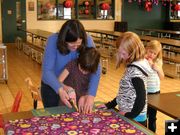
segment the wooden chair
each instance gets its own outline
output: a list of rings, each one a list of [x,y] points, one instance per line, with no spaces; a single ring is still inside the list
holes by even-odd
[[[20,89],[17,93],[12,107],[11,112],[18,112],[20,105],[20,104],[22,97],[22,92]],[[2,114],[0,114],[0,128],[3,128],[3,121]]]
[[[30,77],[29,77],[25,79],[26,85],[27,83],[27,87],[31,93],[33,101],[33,105],[34,109],[38,109],[37,108],[38,101],[42,101],[40,92],[39,88],[34,86]]]

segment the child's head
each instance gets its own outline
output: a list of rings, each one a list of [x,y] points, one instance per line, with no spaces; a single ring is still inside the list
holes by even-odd
[[[81,71],[83,70],[84,73],[93,73],[97,71],[95,70],[97,70],[100,59],[100,54],[95,48],[91,47],[89,48],[85,48],[85,50],[81,52],[80,53],[79,57],[78,58],[78,65]]]
[[[156,40],[151,40],[153,41],[148,42],[146,46],[146,58],[148,59],[152,59],[150,60],[156,61],[158,59],[162,59],[162,46],[160,42]]]
[[[138,35],[132,32],[126,32],[122,34],[117,40],[116,44],[118,49],[117,56],[117,63],[116,67],[118,68],[122,62],[125,62],[125,64],[129,64],[135,61],[137,61],[144,58],[145,52],[144,46],[140,39]]]

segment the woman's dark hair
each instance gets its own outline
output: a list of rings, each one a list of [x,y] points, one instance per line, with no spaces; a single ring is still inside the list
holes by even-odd
[[[87,47],[81,52],[80,53],[80,54],[78,58],[78,64],[80,64],[81,68],[86,71],[92,73],[96,72],[96,70],[97,70],[100,59],[100,54],[95,48],[91,47]]]
[[[73,42],[77,41],[78,38],[82,39],[82,43],[80,47],[78,49],[79,52],[83,50],[87,45],[87,35],[85,31],[84,27],[80,21],[76,20],[69,20],[65,22],[62,26],[59,32],[57,42],[57,47],[60,53],[64,54],[64,55],[69,53],[71,51],[68,48],[68,46],[66,42]]]

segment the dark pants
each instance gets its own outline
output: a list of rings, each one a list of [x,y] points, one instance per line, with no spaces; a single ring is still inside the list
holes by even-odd
[[[148,113],[148,127],[151,131],[156,132],[156,118],[157,110],[152,108],[153,107],[149,107],[148,105],[147,115]]]
[[[58,94],[48,85],[42,82],[41,83],[41,91],[42,101],[45,108],[48,107],[54,107],[59,105],[59,102],[60,98]]]

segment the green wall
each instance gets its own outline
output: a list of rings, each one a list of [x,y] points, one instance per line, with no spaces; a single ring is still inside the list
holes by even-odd
[[[152,28],[163,29],[164,27],[165,22],[169,20],[169,7],[163,7],[159,1],[159,5],[157,6],[153,4],[153,7],[151,11],[149,12],[145,11],[144,6],[144,4],[140,5],[139,6],[137,0],[136,2],[128,3],[128,0],[123,0],[122,15],[122,21],[127,21],[128,23],[128,30],[136,32],[135,29],[136,28]]]

